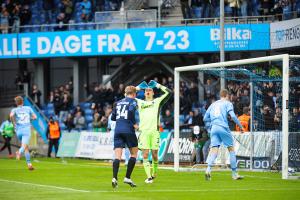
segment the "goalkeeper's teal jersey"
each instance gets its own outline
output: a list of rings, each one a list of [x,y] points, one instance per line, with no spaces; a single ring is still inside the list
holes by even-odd
[[[167,87],[163,86],[159,87],[164,93],[164,94],[157,98],[151,101],[147,101],[138,99],[136,99],[138,103],[138,108],[140,120],[139,128],[142,132],[145,131],[157,131],[159,127],[159,118],[160,110],[163,105],[168,99],[171,93],[171,92]]]

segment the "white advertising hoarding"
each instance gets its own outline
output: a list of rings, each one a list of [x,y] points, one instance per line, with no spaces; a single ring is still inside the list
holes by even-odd
[[[300,46],[300,18],[297,19],[289,20],[279,22],[271,23],[270,27],[270,31],[271,49],[275,49],[291,47]]]

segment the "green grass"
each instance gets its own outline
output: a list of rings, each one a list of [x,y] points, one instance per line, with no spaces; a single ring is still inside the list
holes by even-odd
[[[240,172],[246,178],[241,181],[235,181],[231,180],[230,172],[214,172],[211,182],[204,181],[204,172],[184,172],[178,173],[168,170],[159,170],[159,176],[152,185],[144,184],[145,174],[141,166],[137,166],[134,171],[132,178],[138,186],[137,188],[131,188],[121,182],[125,173],[125,167],[121,166],[119,178],[119,188],[114,191],[111,187],[111,166],[97,161],[70,159],[65,164],[59,159],[38,159],[33,163],[36,169],[33,171],[28,171],[24,160],[19,161],[4,159],[0,159],[0,199],[6,200],[13,199],[31,200],[32,199],[83,199],[92,200],[94,199],[103,200],[107,199],[112,200],[116,199],[125,200],[143,199],[144,200],[153,199],[157,200],[164,199],[178,200],[176,199],[195,199],[199,200],[220,199],[240,199],[245,200],[249,199],[253,200],[266,199],[279,200],[288,199],[299,199],[300,193],[300,181],[296,180],[281,180],[281,175],[278,173]],[[61,188],[55,188],[52,186],[63,187]]]

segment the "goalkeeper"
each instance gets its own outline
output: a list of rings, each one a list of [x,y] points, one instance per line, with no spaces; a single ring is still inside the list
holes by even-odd
[[[159,119],[160,111],[162,107],[167,101],[171,94],[171,90],[166,87],[159,84],[155,81],[151,80],[148,84],[144,81],[135,88],[138,90],[145,89],[144,97],[145,95],[145,100],[136,99],[138,103],[138,109],[140,118],[140,122],[139,131],[140,133],[138,141],[138,146],[141,151],[142,149],[143,157],[143,164],[147,177],[144,183],[153,183],[153,179],[157,176],[158,166],[158,152],[160,139],[159,124]],[[154,99],[154,88],[160,89],[164,93],[159,97]],[[149,159],[148,158],[151,149],[152,155],[152,172],[151,172]]]

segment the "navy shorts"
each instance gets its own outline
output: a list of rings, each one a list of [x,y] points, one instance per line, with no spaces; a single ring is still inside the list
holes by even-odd
[[[114,149],[117,148],[122,148],[129,147],[127,148],[137,147],[138,145],[138,141],[135,133],[115,133],[114,138]]]

